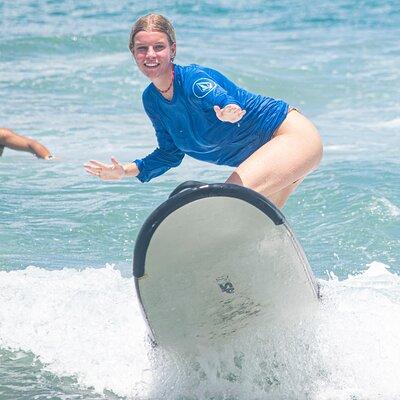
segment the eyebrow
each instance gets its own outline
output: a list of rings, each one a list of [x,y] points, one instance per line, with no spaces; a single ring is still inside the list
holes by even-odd
[[[135,45],[146,45],[147,47],[147,43],[143,43],[139,41],[135,41]],[[160,44],[164,45],[165,43],[161,41],[159,41],[153,44],[156,45]]]

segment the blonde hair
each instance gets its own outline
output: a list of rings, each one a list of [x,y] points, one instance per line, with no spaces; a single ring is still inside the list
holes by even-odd
[[[171,23],[168,19],[163,16],[159,14],[153,14],[151,13],[139,18],[134,24],[131,31],[129,43],[129,49],[133,54],[134,46],[134,39],[136,34],[141,31],[148,31],[146,32],[156,31],[161,32],[166,34],[170,45],[176,43],[175,31]]]

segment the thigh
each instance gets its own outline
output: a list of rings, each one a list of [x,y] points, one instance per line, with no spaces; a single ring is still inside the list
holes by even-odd
[[[296,111],[292,111],[287,116],[270,141],[263,145],[239,166],[228,179],[227,182],[238,184],[248,187],[261,193],[267,197],[291,185],[298,180],[303,178],[310,172],[317,167],[322,156],[322,144],[320,136],[315,126],[304,116]]]

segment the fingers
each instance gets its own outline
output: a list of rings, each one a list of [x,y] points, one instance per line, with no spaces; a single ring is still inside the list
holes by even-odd
[[[84,168],[86,172],[90,174],[95,176],[99,176],[99,173],[101,172],[93,170],[85,167],[86,168]]]
[[[112,164],[105,164],[95,160],[91,160],[87,163],[83,165],[86,172],[92,175],[97,176],[103,180],[119,180],[125,175],[125,171],[123,167],[115,157],[111,157]]]
[[[238,105],[232,104],[228,105],[222,110],[226,115],[240,116],[243,116],[246,112],[246,111],[241,109]]]
[[[242,110],[241,107],[236,104],[229,104],[222,109],[218,106],[214,106],[214,109],[216,113],[217,119],[218,117],[221,121],[234,123],[239,121],[246,113],[246,110]]]
[[[109,165],[99,162],[95,160],[91,160],[86,164],[84,165],[91,165],[99,167],[103,167],[105,168],[109,166]]]
[[[218,119],[222,121],[224,121],[223,111],[219,106],[215,105],[214,108],[214,110]]]
[[[216,105],[213,107],[215,112],[218,118],[219,117],[221,116],[221,111],[222,111],[220,107],[217,105]]]
[[[94,167],[87,164],[85,164],[84,167],[85,171],[92,175],[99,176],[100,176],[102,169],[101,167]]]
[[[112,162],[114,166],[118,166],[119,167],[123,165],[116,159],[116,158],[112,156],[111,159]]]
[[[88,163],[84,164],[84,167],[85,171],[92,175],[100,177],[103,170],[105,170],[109,168],[110,166],[106,164],[99,162],[95,160],[90,160]]]

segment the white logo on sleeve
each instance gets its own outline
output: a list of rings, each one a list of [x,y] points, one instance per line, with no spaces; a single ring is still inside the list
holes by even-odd
[[[193,89],[193,91],[194,95],[199,98],[203,98],[204,97],[213,90],[214,90],[217,85],[214,81],[208,78],[201,78],[194,82],[192,89]]]

